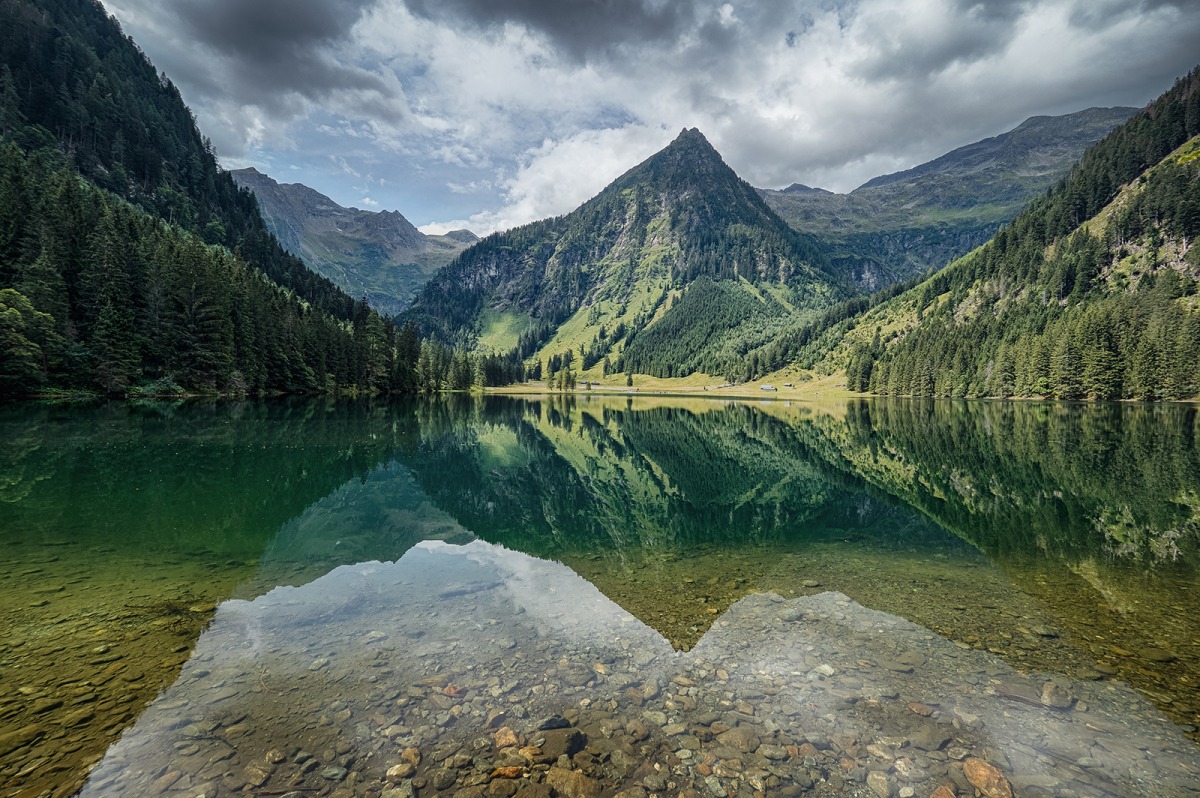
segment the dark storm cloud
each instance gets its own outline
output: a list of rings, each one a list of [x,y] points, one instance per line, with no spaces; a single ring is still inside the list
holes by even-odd
[[[305,112],[306,102],[323,103],[339,92],[356,92],[365,112],[392,122],[404,113],[395,100],[399,94],[399,85],[343,59],[336,52],[338,45],[350,41],[353,27],[375,0],[141,0],[113,0],[109,3],[136,27],[140,23],[152,23],[157,32],[171,40],[166,48],[160,40],[151,54],[176,82],[193,91],[188,93],[193,102],[257,107],[274,116],[288,118]]]
[[[694,3],[683,0],[405,0],[411,13],[428,19],[459,24],[465,21],[484,27],[512,22],[524,25],[546,35],[565,53],[577,60],[612,51],[629,44],[671,41],[689,27],[694,18]]]
[[[277,107],[280,93],[293,92],[309,99],[319,100],[335,90],[354,89],[388,94],[391,90],[377,75],[339,62],[326,52],[329,47],[347,39],[353,26],[371,4],[370,0],[177,0],[166,5],[173,8],[181,24],[201,43],[226,59],[230,68],[239,78],[234,86],[226,87],[242,94],[241,99],[268,108]]]
[[[970,14],[983,18],[999,21],[1013,21],[1020,18],[1031,8],[1036,5],[1036,0],[954,0],[952,5],[958,14]]]
[[[220,51],[243,53],[259,50],[267,54],[291,52],[344,38],[369,4],[366,0],[255,0],[249,3],[242,0],[177,0],[172,4],[177,10],[178,16],[202,40]]]
[[[860,64],[856,74],[870,82],[902,79],[917,79],[937,74],[952,66],[969,64],[1004,51],[1018,33],[1018,24],[1028,5],[1024,2],[1002,3],[973,3],[968,0],[959,0],[955,15],[946,19],[947,24],[939,25],[936,19],[923,20],[922,25],[911,25],[902,19],[897,26],[880,27],[873,38],[874,52]]]

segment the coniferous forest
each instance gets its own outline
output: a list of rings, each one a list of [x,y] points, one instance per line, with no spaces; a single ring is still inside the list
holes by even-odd
[[[9,141],[0,148],[0,305],[5,361],[0,383],[9,394],[66,387],[117,395],[138,390],[169,393],[186,390],[248,392],[303,392],[355,385],[366,389],[387,387],[391,378],[384,353],[390,331],[379,317],[361,310],[346,322],[299,299],[232,251],[161,219],[83,180],[55,149],[26,154]]]
[[[896,395],[951,396],[1037,396],[1064,399],[1178,400],[1200,395],[1200,314],[1195,306],[1200,289],[1200,249],[1193,244],[1200,231],[1200,69],[1196,69],[1146,109],[1087,152],[1071,174],[999,232],[991,242],[893,300],[842,328],[857,326],[850,345],[826,339],[826,346],[843,350],[848,389]],[[916,314],[908,331],[887,328],[903,307]],[[824,353],[808,352],[812,363]]]
[[[267,232],[252,195],[239,190],[230,176],[219,169],[211,143],[202,135],[176,87],[149,62],[133,42],[95,0],[1,0],[0,5],[0,133],[26,152],[57,149],[84,179],[185,230],[201,235],[205,242],[239,250],[275,282],[336,317],[348,320],[354,312],[354,300],[286,253]]]
[[[520,363],[420,341],[415,327],[398,327],[305,266],[269,235],[254,199],[218,167],[211,143],[203,137],[176,90],[94,0],[0,0],[0,331],[0,394],[15,395],[73,390],[107,394],[381,392],[468,388],[487,379],[511,381],[524,376]]]

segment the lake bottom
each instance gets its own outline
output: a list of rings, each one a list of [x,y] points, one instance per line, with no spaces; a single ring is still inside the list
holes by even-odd
[[[869,609],[834,591],[788,599],[772,594],[751,594],[734,602],[685,653],[566,567],[477,541],[466,546],[421,543],[397,562],[343,566],[303,587],[279,587],[258,598],[223,602],[177,679],[110,748],[82,789],[82,796],[149,795],[513,796],[770,795],[954,796],[1010,787],[1023,796],[1185,795],[1200,792],[1200,757],[1194,743],[1136,692],[1118,683],[1021,674],[989,652],[973,650],[896,616]]]

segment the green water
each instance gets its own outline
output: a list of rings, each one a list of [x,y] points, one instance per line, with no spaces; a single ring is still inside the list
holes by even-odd
[[[385,403],[314,401],[15,407],[0,412],[0,796],[70,795],[88,780],[83,794],[280,794],[377,795],[384,789],[505,796],[553,782],[561,795],[588,789],[561,781],[574,772],[600,786],[658,792],[864,794],[887,778],[892,793],[961,782],[965,752],[1006,768],[1026,794],[1185,794],[1200,782],[1195,727],[1200,724],[1200,467],[1196,408],[883,401],[822,405],[584,397],[580,399],[453,398]],[[544,763],[486,747],[498,728],[511,727],[530,744],[538,711],[561,714],[588,734],[586,751]],[[911,728],[911,710],[955,739],[902,763],[881,768],[878,746],[931,733]],[[755,729],[753,751],[722,745],[721,725]],[[790,705],[817,688],[833,705],[807,719]],[[384,781],[405,749],[425,752],[411,775]],[[1092,739],[1111,730],[1116,739],[1150,739],[1140,756]],[[1039,702],[1048,678],[1072,696],[1069,710]],[[1086,729],[1084,749],[1063,748],[1071,729]],[[518,780],[488,775],[502,766],[523,768]]]

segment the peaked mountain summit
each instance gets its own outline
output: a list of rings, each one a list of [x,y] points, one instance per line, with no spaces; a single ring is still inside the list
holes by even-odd
[[[425,236],[397,211],[376,212],[342,207],[330,198],[303,184],[279,182],[251,167],[230,172],[237,184],[255,193],[267,226],[289,252],[301,258],[311,268],[354,296],[366,296],[370,304],[382,313],[394,315],[407,307],[415,294],[437,269],[445,265],[467,246],[479,240],[471,231],[455,231],[443,236]]]
[[[552,370],[574,364],[587,371],[604,360],[606,373],[622,369],[673,377],[701,370],[714,375],[740,367],[743,338],[762,338],[773,322],[824,306],[849,292],[846,283],[829,271],[820,248],[809,236],[795,232],[769,208],[755,189],[739,178],[697,129],[684,129],[670,145],[624,174],[573,213],[495,234],[463,253],[424,287],[407,317],[445,339],[473,338],[484,348],[547,359]]]

